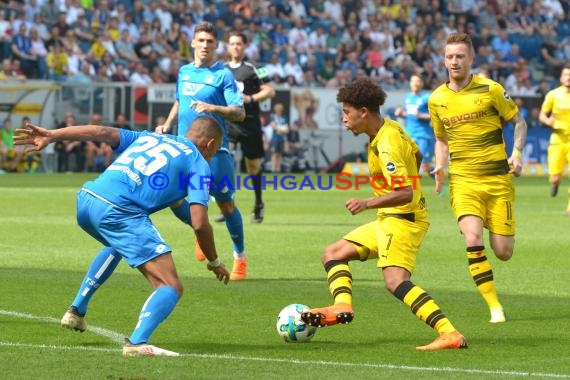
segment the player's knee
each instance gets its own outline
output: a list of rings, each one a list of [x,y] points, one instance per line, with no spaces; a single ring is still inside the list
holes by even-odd
[[[234,211],[235,207],[233,200],[228,200],[230,201],[218,201],[219,208],[223,215],[227,216],[231,214]]]
[[[513,252],[513,248],[511,247],[500,247],[502,248],[494,249],[494,252],[497,258],[503,261],[507,261],[512,258]]]
[[[326,247],[322,255],[321,260],[321,261],[324,266],[327,262],[334,260],[339,260],[343,259],[343,258],[339,256],[339,253],[337,248],[335,244],[333,244]]]
[[[497,258],[503,261],[507,261],[511,259],[513,255],[514,249],[514,238],[507,239],[503,239],[500,241],[491,241],[491,247]]]

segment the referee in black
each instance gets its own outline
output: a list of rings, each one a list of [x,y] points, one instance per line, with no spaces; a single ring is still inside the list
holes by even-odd
[[[246,117],[242,123],[229,123],[229,131],[230,145],[234,150],[239,142],[243,153],[247,174],[253,177],[253,185],[255,193],[255,202],[252,219],[252,223],[262,223],[264,215],[264,204],[262,198],[262,161],[265,156],[259,102],[275,96],[275,91],[269,83],[269,78],[265,69],[245,60],[245,50],[247,46],[247,36],[241,32],[233,31],[228,34],[228,51],[229,61],[225,64],[232,72],[243,94]],[[215,219],[220,222],[224,220],[223,215]]]

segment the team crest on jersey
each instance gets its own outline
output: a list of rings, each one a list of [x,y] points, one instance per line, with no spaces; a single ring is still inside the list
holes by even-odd
[[[389,161],[385,166],[386,170],[390,173],[394,173],[396,170],[396,165],[391,161]]]
[[[211,75],[207,75],[204,80],[204,82],[208,84],[212,84],[214,82],[215,78],[215,77]]]
[[[182,95],[188,95],[193,96],[197,94],[201,89],[205,87],[205,84],[201,83],[183,82],[182,87]]]
[[[505,99],[510,100],[510,98],[511,98],[509,94],[505,91],[503,95]]]

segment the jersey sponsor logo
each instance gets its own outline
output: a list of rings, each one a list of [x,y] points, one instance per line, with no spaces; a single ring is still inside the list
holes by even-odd
[[[160,244],[156,247],[155,252],[158,253],[162,253],[166,251],[166,245],[162,244]]]
[[[182,89],[182,95],[188,96],[193,96],[197,94],[200,90],[206,86],[205,84],[201,83],[183,82]]]
[[[510,99],[510,95],[505,91],[503,95],[505,99],[509,100]]]
[[[465,114],[449,117],[451,118],[443,118],[442,121],[445,126],[452,126],[455,124],[466,121],[478,119],[487,116],[487,111],[478,111],[474,112],[466,113]]]
[[[394,173],[396,169],[396,165],[391,161],[389,161],[386,165],[385,167],[388,172],[390,173]]]

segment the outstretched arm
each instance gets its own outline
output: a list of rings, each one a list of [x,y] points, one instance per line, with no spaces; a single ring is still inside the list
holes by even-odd
[[[13,137],[15,145],[32,145],[32,147],[27,149],[29,151],[40,151],[52,142],[68,140],[69,141],[94,141],[107,143],[114,148],[118,146],[120,142],[120,130],[116,128],[92,125],[71,126],[54,130],[50,130],[28,123],[25,129],[16,129],[16,135]]]

